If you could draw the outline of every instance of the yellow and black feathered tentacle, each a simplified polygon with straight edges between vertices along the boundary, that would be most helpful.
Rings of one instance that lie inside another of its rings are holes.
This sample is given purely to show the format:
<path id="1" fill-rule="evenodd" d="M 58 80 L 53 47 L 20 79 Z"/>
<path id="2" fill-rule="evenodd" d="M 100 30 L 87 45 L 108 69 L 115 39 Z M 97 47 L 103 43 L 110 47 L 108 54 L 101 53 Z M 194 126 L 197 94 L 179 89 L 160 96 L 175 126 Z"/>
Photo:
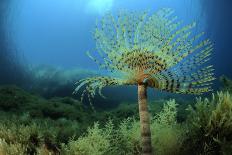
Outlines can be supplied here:
<path id="1" fill-rule="evenodd" d="M 120 79 L 102 76 L 98 77 L 93 77 L 87 78 L 80 80 L 77 82 L 75 83 L 79 86 L 77 86 L 73 93 L 76 93 L 81 90 L 80 89 L 84 88 L 83 89 L 81 96 L 81 102 L 82 102 L 85 95 L 87 95 L 90 103 L 91 103 L 91 98 L 93 98 L 96 94 L 97 92 L 101 97 L 105 98 L 103 94 L 102 93 L 102 89 L 107 86 L 113 86 L 117 85 L 117 86 L 121 85 L 125 85 L 126 84 L 125 81 L 124 81 Z"/>

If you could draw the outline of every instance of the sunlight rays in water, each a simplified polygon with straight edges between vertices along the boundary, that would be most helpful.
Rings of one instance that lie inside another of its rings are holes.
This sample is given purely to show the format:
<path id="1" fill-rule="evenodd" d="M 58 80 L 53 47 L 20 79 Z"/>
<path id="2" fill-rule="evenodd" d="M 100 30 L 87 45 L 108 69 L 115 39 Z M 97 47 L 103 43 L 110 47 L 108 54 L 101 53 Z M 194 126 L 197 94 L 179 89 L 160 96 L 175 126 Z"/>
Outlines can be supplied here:
<path id="1" fill-rule="evenodd" d="M 92 13 L 104 14 L 105 12 L 110 10 L 112 8 L 113 4 L 114 1 L 112 0 L 89 0 L 87 4 L 86 11 Z"/>

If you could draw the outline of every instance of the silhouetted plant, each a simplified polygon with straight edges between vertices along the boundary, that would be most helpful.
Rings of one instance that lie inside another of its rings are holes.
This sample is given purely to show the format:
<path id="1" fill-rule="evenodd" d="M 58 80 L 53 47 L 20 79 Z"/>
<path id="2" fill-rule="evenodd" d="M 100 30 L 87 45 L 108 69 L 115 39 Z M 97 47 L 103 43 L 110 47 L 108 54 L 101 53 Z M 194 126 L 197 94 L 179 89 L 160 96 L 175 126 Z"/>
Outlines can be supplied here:
<path id="1" fill-rule="evenodd" d="M 222 89 L 221 87 L 222 91 L 230 91 L 228 92 L 232 93 L 232 80 L 227 77 L 228 76 L 222 75 L 219 80 L 220 80 L 220 81 L 222 85 Z"/>

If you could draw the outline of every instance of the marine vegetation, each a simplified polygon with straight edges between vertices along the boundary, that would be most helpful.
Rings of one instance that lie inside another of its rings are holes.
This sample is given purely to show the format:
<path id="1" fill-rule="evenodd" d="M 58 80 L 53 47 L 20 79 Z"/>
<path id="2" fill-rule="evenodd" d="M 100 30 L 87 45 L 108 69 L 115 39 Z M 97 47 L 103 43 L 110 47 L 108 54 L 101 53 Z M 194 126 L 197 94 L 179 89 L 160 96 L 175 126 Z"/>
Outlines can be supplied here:
<path id="1" fill-rule="evenodd" d="M 117 126 L 112 123 L 112 121 L 107 122 L 104 127 L 100 127 L 99 123 L 95 123 L 92 127 L 88 129 L 87 133 L 76 140 L 70 140 L 69 142 L 63 149 L 66 154 L 77 155 L 103 155 L 107 154 L 118 155 L 137 155 L 141 154 L 142 149 L 140 139 L 140 122 L 132 118 L 125 119 Z M 151 126 L 152 131 L 159 134 L 152 135 L 152 141 L 157 147 L 156 153 L 160 155 L 177 154 L 182 150 L 180 150 L 185 137 L 185 131 L 181 127 L 176 121 L 177 111 L 177 105 L 174 100 L 170 100 L 165 103 L 162 111 L 152 117 Z"/>
<path id="2" fill-rule="evenodd" d="M 219 78 L 221 85 L 222 83 L 222 87 L 221 90 L 223 91 L 227 91 L 231 93 L 232 93 L 232 80 L 227 77 L 228 76 L 223 75 Z"/>
<path id="3" fill-rule="evenodd" d="M 97 92 L 103 97 L 101 90 L 106 86 L 135 85 L 138 87 L 138 99 L 140 120 L 141 134 L 142 154 L 147 155 L 152 154 L 152 149 L 150 125 L 150 121 L 147 103 L 147 88 L 149 87 L 169 92 L 185 94 L 200 94 L 211 91 L 211 82 L 214 78 L 212 65 L 206 65 L 213 49 L 213 45 L 210 40 L 202 37 L 204 33 L 195 34 L 191 33 L 196 23 L 185 25 L 177 20 L 177 17 L 173 15 L 174 11 L 171 9 L 161 9 L 151 15 L 146 12 L 132 12 L 122 11 L 115 17 L 109 13 L 104 16 L 96 25 L 94 36 L 96 43 L 96 48 L 98 55 L 94 56 L 87 52 L 88 56 L 99 65 L 100 68 L 109 71 L 109 75 L 104 76 L 92 77 L 83 79 L 77 82 L 78 85 L 74 92 L 78 92 L 83 86 L 84 88 L 81 97 L 81 101 L 87 93 L 90 102 Z"/>
<path id="4" fill-rule="evenodd" d="M 21 155 L 30 154 L 47 155 L 49 154 L 54 155 L 58 154 L 65 155 L 140 155 L 142 152 L 142 144 L 140 140 L 140 123 L 136 111 L 136 104 L 123 104 L 116 109 L 104 111 L 97 109 L 96 113 L 92 113 L 90 109 L 80 105 L 78 101 L 67 97 L 63 98 L 44 99 L 40 97 L 26 92 L 16 87 L 0 87 L 0 123 L 0 155 Z M 191 104 L 186 111 L 185 119 L 180 122 L 178 118 L 183 112 L 183 106 L 186 107 L 187 102 L 183 103 L 173 99 L 167 100 L 161 103 L 150 106 L 151 113 L 151 132 L 156 134 L 151 134 L 152 146 L 155 150 L 157 155 L 182 155 L 191 154 L 195 155 L 204 154 L 232 154 L 232 97 L 231 93 L 225 92 L 219 92 L 212 95 L 212 98 L 202 98 L 198 97 L 195 104 Z M 156 113 L 152 111 L 159 109 Z M 4 105 L 9 104 L 9 106 Z"/>
<path id="5" fill-rule="evenodd" d="M 189 113 L 187 121 L 189 131 L 187 131 L 188 138 L 186 138 L 186 145 L 189 147 L 184 147 L 189 149 L 187 154 L 192 153 L 190 152 L 195 152 L 195 154 L 232 154 L 232 95 L 227 92 L 218 92 L 217 94 L 213 94 L 211 100 L 207 99 L 198 98 L 196 104 L 192 107 L 191 105 L 188 109 Z"/>

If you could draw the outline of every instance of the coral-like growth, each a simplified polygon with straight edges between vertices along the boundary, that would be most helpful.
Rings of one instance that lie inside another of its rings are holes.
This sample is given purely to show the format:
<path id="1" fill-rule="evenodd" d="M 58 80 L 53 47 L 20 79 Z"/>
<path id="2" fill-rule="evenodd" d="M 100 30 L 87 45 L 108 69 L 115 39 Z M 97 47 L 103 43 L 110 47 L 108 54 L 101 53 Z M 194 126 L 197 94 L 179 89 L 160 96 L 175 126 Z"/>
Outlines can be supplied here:
<path id="1" fill-rule="evenodd" d="M 80 88 L 85 87 L 82 93 L 81 100 L 87 93 L 89 100 L 94 97 L 97 90 L 100 96 L 104 97 L 101 92 L 102 88 L 107 86 L 124 85 L 138 85 L 138 99 L 141 131 L 142 155 L 152 155 L 152 150 L 150 124 L 150 119 L 147 104 L 147 88 L 149 87 L 170 92 L 190 94 L 200 94 L 211 91 L 212 80 L 214 80 L 213 67 L 205 65 L 209 58 L 213 49 L 213 45 L 209 39 L 198 39 L 204 34 L 202 33 L 196 35 L 192 34 L 192 29 L 196 26 L 195 22 L 186 26 L 181 26 L 181 22 L 177 22 L 177 17 L 173 15 L 172 9 L 161 9 L 150 16 L 145 12 L 120 12 L 117 17 L 107 13 L 96 26 L 94 37 L 96 41 L 96 45 L 100 60 L 96 58 L 87 52 L 88 56 L 99 65 L 99 67 L 107 70 L 111 72 L 111 76 L 99 77 L 93 77 L 80 80 L 74 92 L 78 92 Z"/>
<path id="2" fill-rule="evenodd" d="M 211 90 L 211 81 L 214 79 L 212 66 L 206 66 L 202 67 L 209 59 L 213 46 L 209 39 L 204 40 L 199 38 L 204 34 L 201 33 L 194 36 L 191 31 L 197 25 L 194 23 L 181 27 L 181 22 L 177 22 L 177 17 L 173 15 L 173 10 L 169 9 L 161 9 L 149 17 L 147 12 L 142 13 L 138 12 L 120 12 L 117 17 L 114 17 L 110 14 L 106 14 L 101 21 L 97 23 L 94 35 L 96 42 L 97 51 L 101 59 L 97 59 L 88 52 L 88 56 L 92 59 L 103 69 L 110 71 L 112 75 L 104 77 L 95 77 L 84 79 L 78 82 L 79 86 L 75 89 L 76 93 L 82 86 L 86 85 L 86 88 L 83 92 L 82 98 L 86 92 L 89 97 L 93 97 L 98 88 L 101 96 L 101 90 L 103 87 L 115 85 L 136 85 L 145 81 L 147 81 L 149 87 L 155 88 L 171 92 L 180 93 L 200 94 Z"/>

